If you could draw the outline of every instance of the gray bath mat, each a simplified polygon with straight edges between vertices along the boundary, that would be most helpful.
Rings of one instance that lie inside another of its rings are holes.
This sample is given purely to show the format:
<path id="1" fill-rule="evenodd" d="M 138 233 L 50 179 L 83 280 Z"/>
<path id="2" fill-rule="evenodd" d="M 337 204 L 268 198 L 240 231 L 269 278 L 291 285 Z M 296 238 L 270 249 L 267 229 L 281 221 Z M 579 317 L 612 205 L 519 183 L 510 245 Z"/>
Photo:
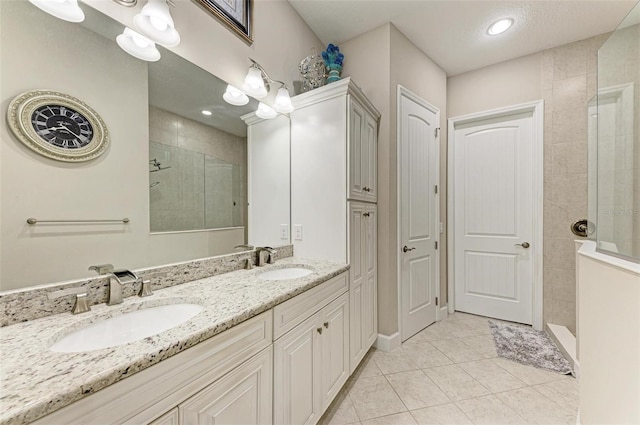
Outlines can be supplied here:
<path id="1" fill-rule="evenodd" d="M 537 331 L 530 328 L 489 321 L 489 323 L 496 347 L 498 356 L 515 361 L 519 363 L 549 370 L 565 374 L 573 374 L 572 366 L 564 357 L 550 337 L 543 331 Z"/>

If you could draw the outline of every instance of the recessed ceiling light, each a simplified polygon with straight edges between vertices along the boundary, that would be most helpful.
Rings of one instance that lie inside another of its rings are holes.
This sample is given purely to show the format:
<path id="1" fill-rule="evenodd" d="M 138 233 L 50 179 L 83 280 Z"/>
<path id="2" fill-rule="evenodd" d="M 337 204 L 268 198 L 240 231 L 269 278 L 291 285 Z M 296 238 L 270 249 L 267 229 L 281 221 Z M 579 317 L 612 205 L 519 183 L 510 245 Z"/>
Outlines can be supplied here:
<path id="1" fill-rule="evenodd" d="M 202 110 L 201 112 L 203 115 L 210 116 L 212 115 L 212 112 L 208 110 Z"/>
<path id="2" fill-rule="evenodd" d="M 488 27 L 487 34 L 492 35 L 497 35 L 503 33 L 509 29 L 513 24 L 514 20 L 510 18 L 506 18 L 497 21 Z"/>

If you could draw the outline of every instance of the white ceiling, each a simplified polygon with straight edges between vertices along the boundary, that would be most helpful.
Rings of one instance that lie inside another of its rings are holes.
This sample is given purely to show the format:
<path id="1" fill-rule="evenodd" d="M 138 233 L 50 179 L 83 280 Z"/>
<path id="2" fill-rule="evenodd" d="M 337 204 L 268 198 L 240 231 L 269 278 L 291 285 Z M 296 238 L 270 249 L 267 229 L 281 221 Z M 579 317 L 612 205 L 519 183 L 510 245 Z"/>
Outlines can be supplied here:
<path id="1" fill-rule="evenodd" d="M 451 76 L 614 30 L 636 3 L 636 0 L 583 0 L 579 1 L 559 0 L 502 1 L 408 0 L 288 0 L 324 44 L 331 42 L 339 44 L 388 22 L 392 23 L 415 44 Z M 514 27 L 502 35 L 489 36 L 485 33 L 489 25 L 502 17 L 512 17 L 515 21 Z"/>

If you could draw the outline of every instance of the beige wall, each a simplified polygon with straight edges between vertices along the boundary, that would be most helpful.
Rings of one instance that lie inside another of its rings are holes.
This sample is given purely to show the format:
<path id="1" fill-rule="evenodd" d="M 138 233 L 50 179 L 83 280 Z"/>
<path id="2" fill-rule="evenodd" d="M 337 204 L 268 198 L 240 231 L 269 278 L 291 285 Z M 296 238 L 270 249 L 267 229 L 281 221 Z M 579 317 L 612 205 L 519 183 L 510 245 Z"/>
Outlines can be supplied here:
<path id="1" fill-rule="evenodd" d="M 463 115 L 541 99 L 542 95 L 542 52 L 519 58 L 448 78 L 447 92 L 448 104 L 448 117 L 451 118 Z"/>
<path id="2" fill-rule="evenodd" d="M 595 93 L 596 51 L 604 40 L 605 36 L 598 36 L 456 76 L 448 78 L 448 105 L 449 117 L 478 112 L 535 100 L 543 99 L 545 112 L 544 147 L 544 299 L 543 322 L 564 325 L 575 333 L 576 317 L 575 270 L 574 241 L 577 237 L 570 232 L 570 225 L 573 221 L 587 217 L 587 102 Z"/>
<path id="3" fill-rule="evenodd" d="M 391 26 L 391 111 L 391 125 L 390 132 L 392 143 L 392 150 L 389 157 L 389 161 L 392 166 L 390 187 L 394 188 L 392 192 L 392 223 L 397 222 L 397 197 L 394 192 L 397 185 L 397 86 L 401 85 L 416 94 L 436 107 L 440 110 L 440 195 L 440 220 L 443 224 L 443 229 L 446 229 L 446 203 L 447 195 L 446 186 L 447 124 L 447 95 L 446 72 L 421 51 L 395 27 Z M 440 307 L 446 305 L 447 283 L 447 264 L 446 259 L 447 246 L 446 231 L 440 235 Z M 397 226 L 392 226 L 392 238 L 394 250 L 389 244 L 390 251 L 397 255 Z M 397 276 L 397 263 L 393 261 L 393 273 Z"/>
<path id="4" fill-rule="evenodd" d="M 81 164 L 68 164 L 47 159 L 23 147 L 9 132 L 4 124 L 0 130 L 1 210 L 0 289 L 5 290 L 56 281 L 89 276 L 88 265 L 112 262 L 118 267 L 137 268 L 220 254 L 244 240 L 244 230 L 149 235 L 148 126 L 148 108 L 146 64 L 125 54 L 117 46 L 77 25 L 53 18 L 24 1 L 15 1 L 0 1 L 2 47 L 0 93 L 3 115 L 11 98 L 20 92 L 36 88 L 57 89 L 80 98 L 97 110 L 108 124 L 112 141 L 110 150 L 99 159 Z M 240 85 L 249 65 L 248 56 L 261 61 L 271 75 L 289 83 L 298 78 L 297 64 L 312 48 L 321 49 L 320 42 L 286 1 L 255 1 L 255 43 L 250 47 L 191 1 L 179 0 L 172 11 L 183 42 L 173 50 L 227 81 Z M 44 226 L 30 227 L 25 223 L 26 217 L 47 218 L 116 218 L 126 216 L 132 220 L 128 226 Z M 132 9 L 120 6 L 111 1 L 87 0 L 91 5 L 128 23 L 145 2 Z M 45 30 L 48 25 L 58 25 L 61 38 L 51 38 Z M 43 50 L 56 52 L 55 59 L 32 53 Z M 81 53 L 90 41 L 90 52 Z M 107 77 L 101 70 L 111 70 Z"/>
<path id="5" fill-rule="evenodd" d="M 385 335 L 392 335 L 398 330 L 397 295 L 395 272 L 395 260 L 388 248 L 395 225 L 392 221 L 390 207 L 391 185 L 389 178 L 391 172 L 389 157 L 392 151 L 390 136 L 390 95 L 390 67 L 390 24 L 386 24 L 341 44 L 340 48 L 345 56 L 342 76 L 351 76 L 353 80 L 376 107 L 381 114 L 378 137 L 378 263 L 378 333 Z M 395 246 L 392 252 L 395 253 Z"/>
<path id="6" fill-rule="evenodd" d="M 443 129 L 446 115 L 446 76 L 444 71 L 416 47 L 400 32 L 391 24 L 386 24 L 344 43 L 340 47 L 346 58 L 343 75 L 352 77 L 381 113 L 378 143 L 378 266 L 378 321 L 379 333 L 390 336 L 399 331 L 398 315 L 397 247 L 397 166 L 396 105 L 397 85 L 400 84 L 427 100 L 441 110 L 441 121 Z M 442 147 L 440 152 L 444 155 L 447 150 Z M 445 260 L 443 255 L 441 261 L 443 265 Z M 445 283 L 446 274 L 442 277 Z"/>

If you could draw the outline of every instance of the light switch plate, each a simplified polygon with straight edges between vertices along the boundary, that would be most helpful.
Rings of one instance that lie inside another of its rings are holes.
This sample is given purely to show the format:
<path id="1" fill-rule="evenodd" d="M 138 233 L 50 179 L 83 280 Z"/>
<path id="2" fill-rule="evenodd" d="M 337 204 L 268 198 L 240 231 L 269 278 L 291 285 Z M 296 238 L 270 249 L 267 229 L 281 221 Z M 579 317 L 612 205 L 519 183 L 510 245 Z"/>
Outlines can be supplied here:
<path id="1" fill-rule="evenodd" d="M 289 225 L 287 224 L 281 224 L 280 229 L 280 238 L 284 240 L 288 240 L 289 238 Z"/>
<path id="2" fill-rule="evenodd" d="M 302 225 L 294 225 L 294 230 L 295 240 L 303 241 L 303 229 Z"/>

